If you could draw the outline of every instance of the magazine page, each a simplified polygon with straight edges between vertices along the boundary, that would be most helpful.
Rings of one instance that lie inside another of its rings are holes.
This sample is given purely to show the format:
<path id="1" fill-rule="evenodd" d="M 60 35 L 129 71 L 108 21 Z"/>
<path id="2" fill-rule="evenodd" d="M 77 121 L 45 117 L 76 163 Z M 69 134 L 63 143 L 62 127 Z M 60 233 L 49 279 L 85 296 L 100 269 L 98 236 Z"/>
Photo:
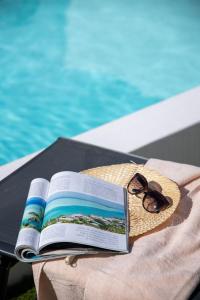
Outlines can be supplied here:
<path id="1" fill-rule="evenodd" d="M 126 199 L 124 189 L 121 187 L 87 175 L 73 172 L 61 172 L 54 175 L 51 179 L 49 189 L 40 239 L 39 249 L 42 249 L 46 246 L 55 243 L 68 242 L 86 245 L 118 251 L 127 251 L 127 230 Z"/>
<path id="2" fill-rule="evenodd" d="M 49 187 L 49 183 L 46 179 L 38 178 L 32 181 L 30 187 L 27 199 L 23 216 L 19 233 L 15 250 L 18 256 L 25 256 L 27 252 L 30 256 L 32 252 L 37 254 L 39 243 L 40 235 L 46 204 L 46 200 L 48 192 Z"/>

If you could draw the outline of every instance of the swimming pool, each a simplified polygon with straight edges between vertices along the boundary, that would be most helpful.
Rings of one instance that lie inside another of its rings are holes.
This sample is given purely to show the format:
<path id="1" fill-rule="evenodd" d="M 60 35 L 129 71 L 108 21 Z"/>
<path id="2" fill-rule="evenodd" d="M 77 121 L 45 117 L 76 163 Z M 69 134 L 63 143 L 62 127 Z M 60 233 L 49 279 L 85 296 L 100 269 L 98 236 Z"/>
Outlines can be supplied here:
<path id="1" fill-rule="evenodd" d="M 162 100 L 168 97 L 198 85 L 200 81 L 200 41 L 199 37 L 200 27 L 200 2 L 196 0 L 191 1 L 181 0 L 173 1 L 145 0 L 139 1 L 101 0 L 74 1 L 34 0 L 0 0 L 0 159 L 1 164 L 17 158 L 47 146 L 59 136 L 66 136 L 70 137 Z"/>

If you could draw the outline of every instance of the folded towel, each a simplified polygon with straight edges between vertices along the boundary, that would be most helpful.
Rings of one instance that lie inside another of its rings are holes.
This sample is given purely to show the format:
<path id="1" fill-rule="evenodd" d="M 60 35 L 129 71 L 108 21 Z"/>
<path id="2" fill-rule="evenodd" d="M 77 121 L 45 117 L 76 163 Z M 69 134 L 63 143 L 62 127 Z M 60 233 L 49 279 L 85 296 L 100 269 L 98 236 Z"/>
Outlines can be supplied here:
<path id="1" fill-rule="evenodd" d="M 47 262 L 33 264 L 33 270 L 35 283 L 39 300 L 47 300 L 56 299 L 63 300 L 65 299 L 76 300 L 82 299 L 87 300 L 130 300 L 152 300 L 187 299 L 200 280 L 200 172 L 200 168 L 187 165 L 153 159 L 150 159 L 145 166 L 156 170 L 175 181 L 179 184 L 181 191 L 181 201 L 176 211 L 164 224 L 140 237 L 135 239 L 131 253 L 124 255 L 89 257 L 78 258 L 76 262 L 76 267 L 68 266 L 63 259 Z"/>

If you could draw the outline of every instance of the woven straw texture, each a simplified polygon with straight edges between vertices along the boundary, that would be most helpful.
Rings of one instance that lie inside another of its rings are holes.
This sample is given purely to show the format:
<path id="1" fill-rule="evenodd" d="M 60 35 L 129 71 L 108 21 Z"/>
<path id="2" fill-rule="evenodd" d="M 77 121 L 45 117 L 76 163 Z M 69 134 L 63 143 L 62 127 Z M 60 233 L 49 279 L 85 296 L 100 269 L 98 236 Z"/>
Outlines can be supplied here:
<path id="1" fill-rule="evenodd" d="M 157 172 L 153 170 L 147 168 L 142 165 L 139 165 L 131 163 L 124 164 L 119 164 L 113 165 L 94 168 L 83 171 L 81 172 L 87 174 L 121 186 L 126 187 L 129 181 L 136 172 L 138 172 L 145 176 L 147 180 L 150 185 L 157 184 L 161 187 L 161 191 L 163 195 L 171 198 L 173 202 L 172 206 L 161 212 L 157 214 L 155 213 L 150 213 L 145 210 L 142 205 L 142 200 L 137 196 L 128 194 L 128 200 L 129 218 L 130 228 L 129 235 L 130 237 L 137 236 L 146 232 L 153 229 L 167 220 L 174 212 L 178 205 L 180 198 L 180 192 L 178 187 L 176 183 L 165 177 L 161 175 Z"/>

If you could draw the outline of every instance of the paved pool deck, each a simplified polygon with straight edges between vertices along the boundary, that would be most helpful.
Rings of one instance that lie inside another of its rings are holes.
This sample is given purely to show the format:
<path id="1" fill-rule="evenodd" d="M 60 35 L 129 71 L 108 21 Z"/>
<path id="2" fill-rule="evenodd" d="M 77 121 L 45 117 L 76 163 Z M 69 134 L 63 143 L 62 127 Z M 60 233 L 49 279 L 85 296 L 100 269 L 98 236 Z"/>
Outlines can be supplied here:
<path id="1" fill-rule="evenodd" d="M 200 122 L 200 86 L 198 87 L 183 93 L 172 97 L 126 116 L 79 135 L 75 137 L 75 139 L 107 148 L 124 152 L 130 152 L 134 150 L 139 149 L 147 145 L 171 135 L 183 130 L 191 126 Z"/>

